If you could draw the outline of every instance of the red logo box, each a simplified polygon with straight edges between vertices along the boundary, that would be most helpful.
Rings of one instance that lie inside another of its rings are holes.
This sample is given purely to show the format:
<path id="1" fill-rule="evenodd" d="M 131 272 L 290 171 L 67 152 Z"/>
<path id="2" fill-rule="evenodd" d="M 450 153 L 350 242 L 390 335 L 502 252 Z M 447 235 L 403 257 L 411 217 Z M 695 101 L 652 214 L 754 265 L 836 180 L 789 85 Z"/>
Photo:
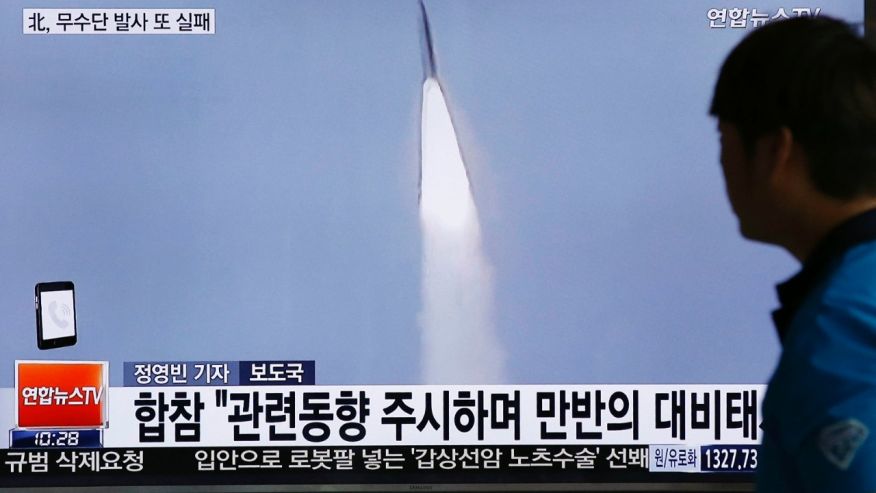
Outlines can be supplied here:
<path id="1" fill-rule="evenodd" d="M 107 383 L 108 362 L 50 361 L 16 361 L 16 426 L 20 428 L 54 428 L 65 427 L 88 428 L 104 428 L 106 421 Z"/>

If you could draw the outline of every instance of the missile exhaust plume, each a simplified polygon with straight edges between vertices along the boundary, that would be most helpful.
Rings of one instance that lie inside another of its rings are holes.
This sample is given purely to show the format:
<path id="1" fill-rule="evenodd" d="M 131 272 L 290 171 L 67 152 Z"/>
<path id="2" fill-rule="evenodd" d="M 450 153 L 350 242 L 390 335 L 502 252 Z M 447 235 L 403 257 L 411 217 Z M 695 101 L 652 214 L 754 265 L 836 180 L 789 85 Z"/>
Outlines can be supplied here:
<path id="1" fill-rule="evenodd" d="M 419 319 L 422 332 L 423 374 L 424 383 L 434 384 L 443 383 L 504 383 L 504 354 L 493 320 L 493 286 L 491 268 L 483 252 L 477 211 L 471 191 L 468 176 L 442 88 L 437 77 L 428 20 L 424 5 L 420 2 L 423 19 L 423 43 L 425 79 L 423 90 L 421 133 L 420 200 L 420 219 L 423 238 L 422 307 Z"/>

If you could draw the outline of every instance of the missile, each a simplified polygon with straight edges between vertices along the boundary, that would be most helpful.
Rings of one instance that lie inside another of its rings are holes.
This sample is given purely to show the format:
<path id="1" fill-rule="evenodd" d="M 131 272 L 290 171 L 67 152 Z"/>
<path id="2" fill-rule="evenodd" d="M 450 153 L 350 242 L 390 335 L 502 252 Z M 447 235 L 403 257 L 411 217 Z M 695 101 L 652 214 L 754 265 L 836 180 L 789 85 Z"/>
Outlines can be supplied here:
<path id="1" fill-rule="evenodd" d="M 444 96 L 442 85 L 437 73 L 430 25 L 425 5 L 423 0 L 419 0 L 422 24 L 421 39 L 421 49 L 424 75 L 422 108 L 423 116 L 421 123 L 421 144 L 429 138 L 425 134 L 426 129 L 428 108 L 431 104 L 431 126 L 434 133 L 437 122 L 439 132 L 446 132 L 442 135 L 450 137 L 445 141 L 441 142 L 441 146 L 454 149 L 450 156 L 451 161 L 454 153 L 458 156 L 464 176 L 464 186 L 468 188 L 468 193 L 472 195 L 471 182 L 466 164 L 459 145 L 448 106 Z M 420 158 L 420 173 L 418 181 L 418 204 L 422 205 L 423 193 L 424 161 L 428 158 L 424 154 L 425 145 L 421 145 Z M 435 159 L 434 152 L 442 153 L 442 149 L 433 147 L 432 161 Z M 441 176 L 445 176 L 453 171 L 441 170 Z M 440 117 L 442 113 L 447 117 L 443 122 Z M 432 140 L 432 145 L 436 146 L 436 141 Z M 438 120 L 434 120 L 437 114 Z M 449 158 L 445 154 L 444 159 Z"/>
<path id="2" fill-rule="evenodd" d="M 423 66 L 424 82 L 436 77 L 433 47 L 430 28 L 426 9 L 423 0 L 419 0 L 422 26 L 421 33 L 421 54 Z M 422 160 L 422 150 L 421 148 L 419 175 L 418 180 L 418 206 L 422 201 L 422 179 L 423 175 Z M 422 138 L 422 125 L 421 127 L 421 140 Z M 425 106 L 425 99 L 423 103 Z"/>
<path id="3" fill-rule="evenodd" d="M 422 25 L 422 36 L 421 40 L 422 44 L 422 52 L 424 72 L 424 80 L 428 80 L 430 78 L 437 78 L 435 64 L 433 47 L 429 22 L 426 9 L 423 0 L 419 1 L 421 11 Z"/>

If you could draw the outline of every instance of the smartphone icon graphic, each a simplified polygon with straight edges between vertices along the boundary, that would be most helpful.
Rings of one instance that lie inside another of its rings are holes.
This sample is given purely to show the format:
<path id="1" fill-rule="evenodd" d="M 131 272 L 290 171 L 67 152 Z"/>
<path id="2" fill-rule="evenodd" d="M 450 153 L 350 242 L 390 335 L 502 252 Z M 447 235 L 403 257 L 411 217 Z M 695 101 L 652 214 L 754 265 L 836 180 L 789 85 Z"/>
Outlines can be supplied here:
<path id="1" fill-rule="evenodd" d="M 38 283 L 35 288 L 37 329 L 37 341 L 39 349 L 48 349 L 76 344 L 76 320 L 74 287 L 71 281 L 59 282 Z"/>

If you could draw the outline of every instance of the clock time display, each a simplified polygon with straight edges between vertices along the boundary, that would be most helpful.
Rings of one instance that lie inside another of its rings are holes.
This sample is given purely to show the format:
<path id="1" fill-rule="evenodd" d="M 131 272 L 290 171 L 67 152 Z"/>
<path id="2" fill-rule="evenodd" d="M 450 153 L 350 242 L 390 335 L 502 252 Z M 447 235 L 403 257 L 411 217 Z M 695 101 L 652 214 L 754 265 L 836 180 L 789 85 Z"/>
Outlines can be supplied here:
<path id="1" fill-rule="evenodd" d="M 98 429 L 42 429 L 38 430 L 10 430 L 10 448 L 98 448 L 102 446 L 102 430 Z"/>

